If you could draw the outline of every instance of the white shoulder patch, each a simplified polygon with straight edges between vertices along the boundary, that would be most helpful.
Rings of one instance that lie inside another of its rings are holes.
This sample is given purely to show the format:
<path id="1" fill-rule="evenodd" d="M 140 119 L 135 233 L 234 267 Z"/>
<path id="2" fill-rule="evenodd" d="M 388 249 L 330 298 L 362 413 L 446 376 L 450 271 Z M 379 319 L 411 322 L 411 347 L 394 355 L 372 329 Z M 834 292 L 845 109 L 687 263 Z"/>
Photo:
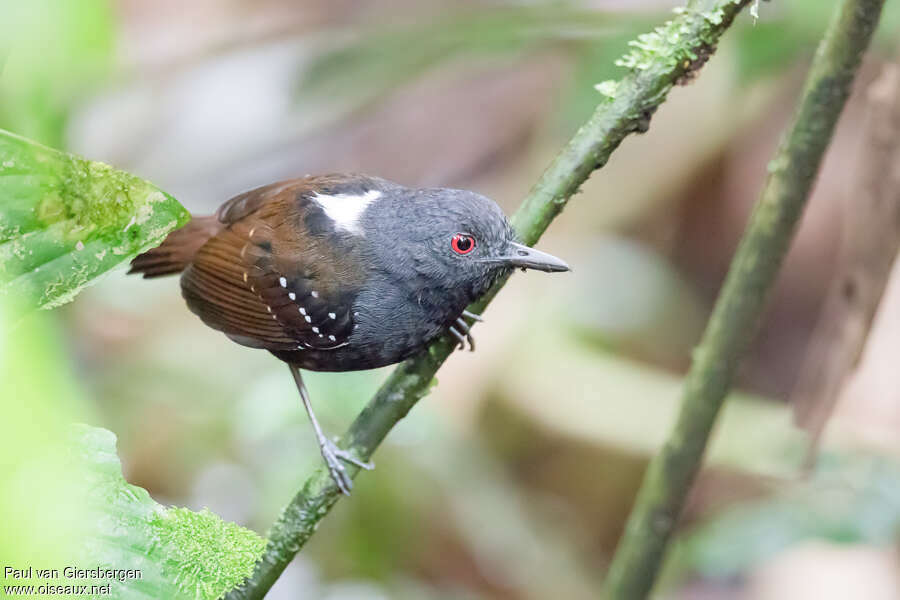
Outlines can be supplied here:
<path id="1" fill-rule="evenodd" d="M 382 192 L 377 190 L 370 190 L 361 195 L 345 194 L 330 195 L 316 194 L 312 199 L 320 205 L 325 213 L 335 224 L 336 228 L 358 235 L 364 235 L 359 223 L 361 216 L 369 205 L 382 196 Z"/>

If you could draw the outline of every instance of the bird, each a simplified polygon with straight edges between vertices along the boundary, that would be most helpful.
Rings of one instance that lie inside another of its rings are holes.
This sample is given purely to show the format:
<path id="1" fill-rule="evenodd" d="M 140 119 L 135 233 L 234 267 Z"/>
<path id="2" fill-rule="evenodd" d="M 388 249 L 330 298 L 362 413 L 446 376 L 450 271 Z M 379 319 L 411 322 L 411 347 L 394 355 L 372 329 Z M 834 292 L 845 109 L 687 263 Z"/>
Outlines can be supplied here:
<path id="1" fill-rule="evenodd" d="M 180 288 L 188 308 L 206 324 L 242 346 L 266 350 L 288 365 L 315 433 L 321 455 L 339 491 L 349 496 L 352 484 L 344 462 L 366 469 L 374 468 L 327 438 L 316 417 L 300 370 L 339 372 L 372 369 L 403 361 L 421 351 L 432 340 L 445 333 L 475 350 L 468 320 L 481 320 L 465 308 L 489 289 L 493 283 L 516 268 L 556 272 L 571 270 L 563 260 L 521 244 L 507 218 L 495 202 L 475 192 L 445 188 L 410 188 L 382 178 L 360 174 L 324 174 L 281 181 L 247 191 L 224 202 L 214 215 L 195 217 L 166 237 L 162 244 L 133 258 L 129 272 L 152 278 L 180 273 Z"/>

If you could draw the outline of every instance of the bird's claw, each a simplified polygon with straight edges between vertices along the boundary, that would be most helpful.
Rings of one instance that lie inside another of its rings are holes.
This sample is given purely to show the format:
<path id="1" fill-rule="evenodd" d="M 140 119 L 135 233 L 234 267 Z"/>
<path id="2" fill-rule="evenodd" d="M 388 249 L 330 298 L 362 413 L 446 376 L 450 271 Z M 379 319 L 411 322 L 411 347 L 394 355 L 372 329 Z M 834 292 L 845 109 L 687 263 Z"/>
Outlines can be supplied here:
<path id="1" fill-rule="evenodd" d="M 454 321 L 454 324 L 449 327 L 450 334 L 459 342 L 458 349 L 465 350 L 467 342 L 471 351 L 475 351 L 475 341 L 470 331 L 470 325 L 465 321 L 464 317 L 474 319 L 472 320 L 480 322 L 484 320 L 478 315 L 464 310 L 461 316 Z"/>
<path id="2" fill-rule="evenodd" d="M 321 454 L 332 479 L 339 489 L 344 495 L 349 496 L 353 486 L 353 482 L 342 461 L 347 462 L 365 470 L 370 470 L 374 469 L 374 464 L 359 460 L 346 450 L 339 448 L 333 441 L 324 438 L 320 443 Z"/>
<path id="3" fill-rule="evenodd" d="M 474 339 L 470 332 L 469 326 L 460 318 L 455 321 L 455 324 L 449 327 L 449 331 L 454 338 L 458 341 L 458 346 L 461 350 L 465 350 L 467 342 L 469 345 L 470 351 L 474 351 L 475 347 Z"/>
<path id="4" fill-rule="evenodd" d="M 464 317 L 469 318 L 477 322 L 482 322 L 485 320 L 479 314 L 473 313 L 467 310 L 463 310 L 462 315 Z"/>

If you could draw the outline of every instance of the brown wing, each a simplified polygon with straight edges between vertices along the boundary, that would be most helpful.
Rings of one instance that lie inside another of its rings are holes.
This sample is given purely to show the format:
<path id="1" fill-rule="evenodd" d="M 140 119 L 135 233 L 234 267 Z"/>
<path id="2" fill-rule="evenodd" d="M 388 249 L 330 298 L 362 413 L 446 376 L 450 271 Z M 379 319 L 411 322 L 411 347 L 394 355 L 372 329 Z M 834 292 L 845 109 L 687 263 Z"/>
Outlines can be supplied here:
<path id="1" fill-rule="evenodd" d="M 287 195 L 292 193 L 296 195 L 311 191 L 314 178 L 301 178 L 283 181 L 256 188 L 233 197 L 220 206 L 216 213 L 218 220 L 226 225 L 235 223 L 247 217 L 256 212 L 267 203 L 281 199 Z"/>
<path id="2" fill-rule="evenodd" d="M 353 328 L 352 306 L 362 282 L 362 273 L 354 267 L 347 247 L 335 245 L 334 240 L 310 233 L 305 223 L 314 221 L 321 209 L 309 197 L 313 180 L 304 179 L 267 186 L 232 199 L 217 213 L 227 226 L 200 248 L 182 278 L 182 288 L 189 307 L 209 325 L 242 344 L 271 350 L 328 349 L 345 345 Z"/>

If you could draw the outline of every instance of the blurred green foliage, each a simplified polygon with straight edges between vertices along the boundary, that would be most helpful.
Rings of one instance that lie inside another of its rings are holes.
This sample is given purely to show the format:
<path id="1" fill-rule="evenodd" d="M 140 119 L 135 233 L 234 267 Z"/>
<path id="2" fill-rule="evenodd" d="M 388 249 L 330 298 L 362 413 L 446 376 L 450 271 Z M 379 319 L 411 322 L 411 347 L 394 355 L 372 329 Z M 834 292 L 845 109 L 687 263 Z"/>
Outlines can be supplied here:
<path id="1" fill-rule="evenodd" d="M 8 310 L 3 310 L 0 320 L 0 409 L 4 417 L 0 423 L 0 469 L 4 480 L 0 490 L 0 522 L 4 523 L 0 544 L 0 564 L 17 568 L 103 567 L 141 570 L 141 579 L 112 580 L 112 598 L 214 599 L 249 575 L 265 541 L 253 532 L 223 521 L 208 511 L 194 512 L 177 508 L 166 509 L 152 500 L 145 490 L 129 485 L 124 479 L 115 449 L 115 435 L 103 429 L 71 425 L 72 421 L 92 418 L 75 383 L 52 317 L 36 313 L 12 325 Z M 104 584 L 108 581 L 34 578 L 26 580 L 0 579 L 5 584 Z"/>
<path id="2" fill-rule="evenodd" d="M 85 415 L 86 406 L 79 390 L 74 384 L 65 354 L 65 347 L 52 318 L 46 315 L 34 315 L 13 325 L 9 303 L 0 301 L 0 448 L 0 521 L 2 528 L 0 539 L 0 564 L 13 566 L 50 563 L 69 555 L 72 550 L 74 527 L 83 516 L 82 506 L 72 502 L 62 502 L 75 483 L 66 464 L 66 432 L 71 421 Z"/>
<path id="3" fill-rule="evenodd" d="M 537 3 L 451 11 L 436 18 L 406 25 L 370 29 L 322 53 L 305 73 L 300 85 L 301 99 L 309 97 L 352 98 L 356 106 L 377 100 L 408 81 L 454 61 L 518 59 L 542 49 L 558 49 L 575 55 L 579 82 L 585 70 L 590 81 L 588 96 L 575 98 L 581 108 L 581 101 L 592 110 L 597 105 L 592 83 L 614 75 L 615 68 L 611 61 L 597 58 L 613 56 L 624 48 L 628 40 L 647 28 L 656 15 L 624 15 L 584 9 L 574 5 Z M 581 121 L 581 115 L 569 115 Z"/>
<path id="4" fill-rule="evenodd" d="M 575 70 L 568 86 L 562 91 L 564 104 L 558 118 L 567 129 L 577 126 L 591 114 L 598 103 L 594 84 L 622 75 L 614 60 L 629 51 L 628 42 L 662 20 L 665 15 L 645 10 L 606 12 L 584 8 L 577 3 L 540 3 L 520 4 L 502 3 L 496 6 L 451 10 L 433 18 L 401 26 L 375 26 L 324 51 L 306 72 L 300 84 L 301 97 L 352 98 L 351 106 L 376 101 L 408 81 L 449 63 L 493 58 L 523 59 L 540 50 L 555 50 L 568 55 Z M 835 4 L 832 0 L 801 0 L 788 3 L 762 3 L 760 20 L 739 19 L 725 43 L 736 48 L 736 79 L 746 87 L 761 78 L 784 72 L 798 58 L 812 54 Z M 888 3 L 880 27 L 880 45 L 890 48 L 894 43 L 894 33 L 900 23 L 900 8 Z"/>
<path id="5" fill-rule="evenodd" d="M 887 546 L 895 542 L 900 531 L 900 465 L 889 458 L 870 455 L 831 454 L 823 456 L 809 481 L 783 482 L 771 497 L 730 507 L 689 531 L 679 539 L 668 572 L 686 574 L 695 573 L 714 578 L 729 578 L 750 571 L 783 550 L 806 540 L 818 540 L 848 544 L 867 544 Z"/>
<path id="6" fill-rule="evenodd" d="M 451 11 L 437 18 L 407 25 L 372 29 L 320 55 L 306 73 L 301 83 L 301 92 L 317 96 L 338 97 L 355 94 L 358 101 L 375 100 L 398 86 L 445 63 L 477 57 L 480 61 L 490 57 L 518 57 L 523 53 L 553 46 L 586 52 L 593 56 L 617 52 L 633 36 L 646 28 L 652 17 L 629 17 L 566 5 L 537 3 Z M 603 61 L 605 69 L 612 70 L 609 61 Z"/>
<path id="7" fill-rule="evenodd" d="M 109 0 L 0 0 L 0 122 L 0 126 L 54 147 L 64 147 L 63 135 L 67 117 L 76 99 L 89 92 L 109 71 L 112 64 L 114 21 Z"/>

